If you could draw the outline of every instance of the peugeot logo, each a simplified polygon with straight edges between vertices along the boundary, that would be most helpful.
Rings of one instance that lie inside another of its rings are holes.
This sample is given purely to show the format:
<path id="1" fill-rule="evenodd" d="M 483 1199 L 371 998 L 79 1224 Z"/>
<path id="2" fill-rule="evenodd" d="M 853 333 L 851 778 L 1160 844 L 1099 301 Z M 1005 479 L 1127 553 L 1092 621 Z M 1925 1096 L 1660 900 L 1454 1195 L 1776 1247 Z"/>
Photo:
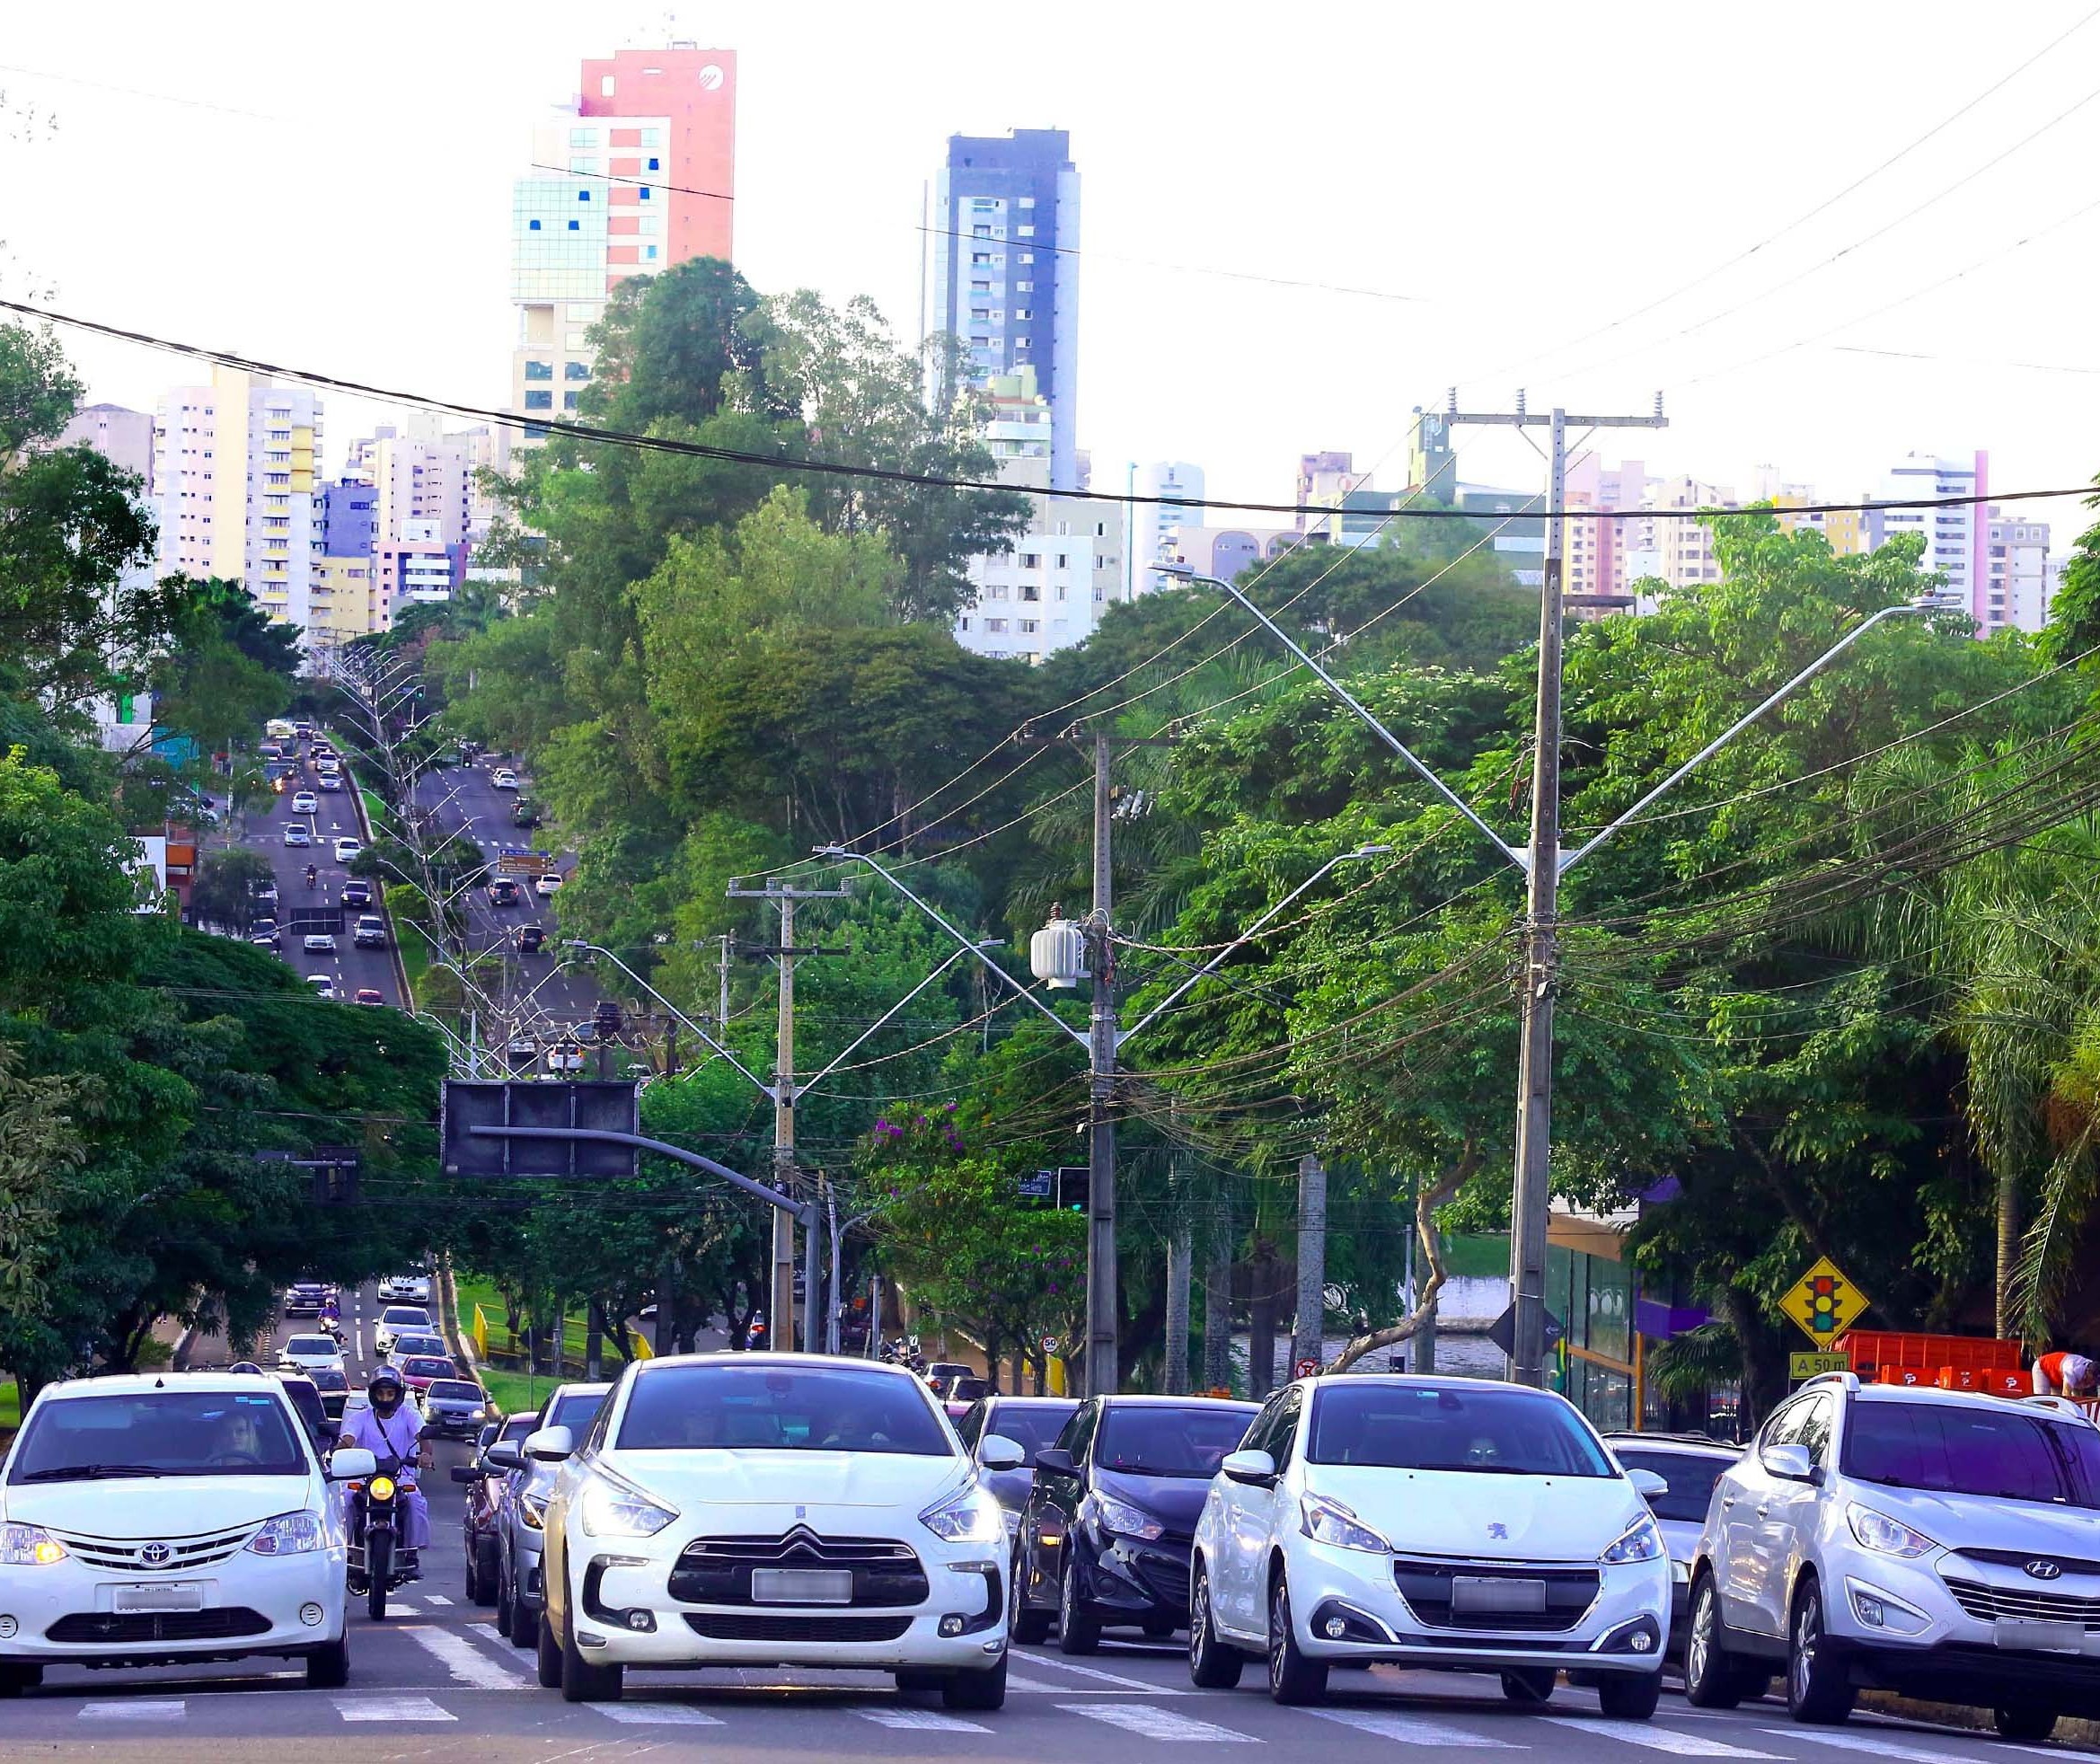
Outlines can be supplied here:
<path id="1" fill-rule="evenodd" d="M 147 1566 L 157 1566 L 166 1563 L 172 1553 L 169 1544 L 156 1541 L 144 1545 L 139 1551 L 139 1557 L 142 1563 Z"/>
<path id="2" fill-rule="evenodd" d="M 2023 1571 L 2029 1576 L 2038 1580 L 2051 1581 L 2058 1579 L 2063 1572 L 2060 1564 L 2043 1557 L 2026 1561 Z"/>
<path id="3" fill-rule="evenodd" d="M 1509 1538 L 1508 1527 L 1501 1522 L 1490 1522 L 1487 1528 L 1490 1539 L 1505 1540 Z"/>

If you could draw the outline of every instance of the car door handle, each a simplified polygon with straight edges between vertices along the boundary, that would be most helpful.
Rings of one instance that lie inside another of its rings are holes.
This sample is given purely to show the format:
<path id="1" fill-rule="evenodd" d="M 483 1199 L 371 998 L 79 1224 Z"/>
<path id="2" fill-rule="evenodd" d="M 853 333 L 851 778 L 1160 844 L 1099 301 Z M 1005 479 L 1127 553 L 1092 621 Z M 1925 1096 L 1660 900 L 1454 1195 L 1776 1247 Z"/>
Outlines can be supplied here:
<path id="1" fill-rule="evenodd" d="M 1757 1516 L 1760 1519 L 1767 1517 L 1769 1510 L 1768 1505 L 1761 1504 L 1756 1509 Z"/>
<path id="2" fill-rule="evenodd" d="M 1733 1495 L 1724 1495 L 1720 1504 L 1724 1509 L 1733 1507 L 1736 1502 L 1736 1497 Z"/>

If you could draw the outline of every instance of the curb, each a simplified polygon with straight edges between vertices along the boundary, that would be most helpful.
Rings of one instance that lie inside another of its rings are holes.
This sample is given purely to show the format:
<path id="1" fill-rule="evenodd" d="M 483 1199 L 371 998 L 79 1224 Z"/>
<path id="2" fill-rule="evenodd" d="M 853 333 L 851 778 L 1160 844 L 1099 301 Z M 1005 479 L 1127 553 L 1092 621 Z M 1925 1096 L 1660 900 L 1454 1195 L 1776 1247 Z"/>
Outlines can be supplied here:
<path id="1" fill-rule="evenodd" d="M 1948 1705 L 1910 1698 L 1890 1692 L 1869 1690 L 1860 1693 L 1860 1704 L 1876 1712 L 1916 1721 L 1991 1734 L 1996 1742 L 1996 1731 L 1990 1712 L 1972 1707 Z M 2100 1742 L 2100 1721 L 2067 1716 L 2060 1718 L 2053 1738 L 2056 1742 L 2087 1745 Z"/>
<path id="2" fill-rule="evenodd" d="M 471 1338 L 466 1336 L 461 1324 L 455 1281 L 448 1258 L 437 1273 L 437 1290 L 440 1297 L 440 1326 L 456 1361 L 478 1374 L 481 1364 Z"/>

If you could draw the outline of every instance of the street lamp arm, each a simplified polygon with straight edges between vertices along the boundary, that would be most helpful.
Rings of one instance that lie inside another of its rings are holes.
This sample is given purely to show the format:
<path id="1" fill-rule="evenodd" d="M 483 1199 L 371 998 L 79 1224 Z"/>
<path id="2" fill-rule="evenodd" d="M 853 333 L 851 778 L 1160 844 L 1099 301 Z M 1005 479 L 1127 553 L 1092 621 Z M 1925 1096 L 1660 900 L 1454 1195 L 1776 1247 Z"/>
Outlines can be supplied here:
<path id="1" fill-rule="evenodd" d="M 1609 838 L 1638 817 L 1650 806 L 1760 718 L 1825 668 L 1867 631 L 1886 619 L 1942 610 L 1930 599 L 1884 608 L 1861 622 L 1832 647 L 1730 726 L 1574 851 L 1561 857 L 1558 869 L 1563 875 Z"/>
<path id="2" fill-rule="evenodd" d="M 845 1047 L 827 1064 L 794 1090 L 796 1101 L 815 1090 L 824 1079 L 840 1067 L 843 1063 L 882 1028 L 908 1004 L 970 951 L 959 948 L 925 976 L 861 1034 Z"/>
<path id="3" fill-rule="evenodd" d="M 726 1060 L 763 1094 L 772 1098 L 775 1093 L 774 1086 L 757 1077 L 729 1048 L 689 1018 L 611 951 L 593 943 L 572 939 L 568 942 L 569 948 L 587 950 L 604 957 L 649 996 L 654 999 L 707 1045 Z"/>

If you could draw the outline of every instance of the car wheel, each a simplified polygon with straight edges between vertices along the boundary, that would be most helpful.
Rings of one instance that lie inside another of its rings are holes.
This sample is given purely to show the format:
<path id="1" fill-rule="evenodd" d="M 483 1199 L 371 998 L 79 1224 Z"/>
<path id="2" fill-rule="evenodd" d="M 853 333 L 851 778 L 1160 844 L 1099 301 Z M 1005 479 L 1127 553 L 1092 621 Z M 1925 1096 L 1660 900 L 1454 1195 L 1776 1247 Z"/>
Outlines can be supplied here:
<path id="1" fill-rule="evenodd" d="M 1309 1658 L 1301 1652 L 1293 1624 L 1286 1574 L 1278 1570 L 1271 1591 L 1268 1617 L 1268 1672 L 1271 1698 L 1279 1705 L 1297 1706 L 1313 1704 L 1324 1699 L 1328 1671 L 1325 1662 Z"/>
<path id="2" fill-rule="evenodd" d="M 494 1623 L 499 1633 L 507 1638 L 513 1619 L 513 1601 L 507 1557 L 499 1553 L 496 1578 Z"/>
<path id="3" fill-rule="evenodd" d="M 348 1684 L 349 1674 L 349 1656 L 347 1627 L 345 1636 L 336 1643 L 309 1654 L 305 1661 L 305 1679 L 309 1689 L 338 1689 Z"/>
<path id="4" fill-rule="evenodd" d="M 560 1688 L 565 1702 L 578 1703 L 620 1700 L 623 1688 L 623 1668 L 616 1664 L 599 1665 L 585 1661 L 574 1640 L 572 1628 L 565 1627 L 560 1640 Z"/>
<path id="5" fill-rule="evenodd" d="M 945 1687 L 946 1675 L 933 1670 L 922 1668 L 899 1668 L 892 1675 L 900 1694 L 909 1694 L 940 1690 Z"/>
<path id="6" fill-rule="evenodd" d="M 42 1680 L 41 1665 L 27 1663 L 0 1662 L 0 1698 L 14 1698 L 40 1684 Z"/>
<path id="7" fill-rule="evenodd" d="M 512 1621 L 508 1636 L 513 1644 L 523 1650 L 535 1647 L 539 1632 L 543 1625 L 542 1616 L 525 1605 L 522 1598 L 514 1593 L 512 1603 Z"/>
<path id="8" fill-rule="evenodd" d="M 1038 1645 L 1047 1638 L 1051 1620 L 1050 1614 L 1031 1607 L 1027 1595 L 1027 1560 L 1025 1549 L 1017 1547 L 1010 1564 L 1008 1606 L 1010 1641 L 1016 1645 Z"/>
<path id="9" fill-rule="evenodd" d="M 1557 1673 L 1549 1669 L 1509 1669 L 1500 1672 L 1501 1689 L 1505 1698 L 1513 1703 L 1526 1707 L 1542 1707 L 1549 1701 L 1556 1687 Z"/>
<path id="10" fill-rule="evenodd" d="M 1080 1595 L 1078 1566 L 1074 1547 L 1068 1543 L 1059 1586 L 1058 1627 L 1058 1651 L 1068 1655 L 1086 1655 L 1099 1651 L 1101 1625 Z"/>
<path id="11" fill-rule="evenodd" d="M 949 1709 L 989 1711 L 1001 1708 L 1006 1698 L 1008 1671 L 1007 1656 L 1003 1654 L 992 1670 L 959 1672 L 949 1675 L 942 1684 L 943 1706 Z"/>
<path id="12" fill-rule="evenodd" d="M 1717 1595 L 1711 1574 L 1703 1573 L 1692 1590 L 1683 1663 L 1686 1701 L 1695 1707 L 1722 1709 L 1736 1707 L 1743 1695 L 1738 1664 L 1723 1648 Z"/>
<path id="13" fill-rule="evenodd" d="M 481 1579 L 478 1549 L 472 1538 L 469 1536 L 465 1541 L 464 1557 L 465 1561 L 463 1595 L 467 1603 L 477 1606 L 482 1604 Z"/>
<path id="14" fill-rule="evenodd" d="M 535 1644 L 535 1663 L 537 1680 L 542 1688 L 557 1690 L 562 1684 L 562 1653 L 558 1641 L 555 1626 L 550 1613 L 543 1615 Z"/>
<path id="15" fill-rule="evenodd" d="M 1658 1671 L 1635 1674 L 1613 1673 L 1603 1676 L 1597 1688 L 1601 1715 L 1619 1720 L 1646 1721 L 1652 1718 L 1658 1706 L 1662 1685 L 1662 1674 Z"/>
<path id="16" fill-rule="evenodd" d="M 1200 1689 L 1231 1689 L 1239 1684 L 1245 1663 L 1244 1654 L 1217 1638 L 1213 1623 L 1211 1600 L 1207 1571 L 1198 1566 L 1192 1587 L 1188 1646 L 1190 1680 Z"/>
<path id="17" fill-rule="evenodd" d="M 2036 1742 L 2046 1741 L 2052 1735 L 2060 1717 L 2055 1711 L 2043 1708 L 2024 1707 L 1999 1707 L 1992 1710 L 1993 1725 L 2001 1737 L 2013 1741 Z"/>
<path id="18" fill-rule="evenodd" d="M 498 1570 L 493 1565 L 480 1565 L 477 1570 L 477 1583 L 480 1591 L 473 1602 L 483 1608 L 493 1606 L 497 1601 Z"/>
<path id="19" fill-rule="evenodd" d="M 1178 1626 L 1170 1615 L 1164 1613 L 1156 1613 L 1143 1618 L 1141 1630 L 1146 1638 L 1156 1641 L 1166 1640 L 1174 1635 Z"/>
<path id="20" fill-rule="evenodd" d="M 1842 1662 L 1833 1655 L 1827 1644 L 1820 1585 L 1813 1577 L 1807 1577 L 1796 1592 L 1790 1626 L 1787 1675 L 1787 1703 L 1790 1714 L 1798 1722 L 1822 1724 L 1842 1724 L 1852 1711 L 1856 1694 L 1845 1672 Z"/>

